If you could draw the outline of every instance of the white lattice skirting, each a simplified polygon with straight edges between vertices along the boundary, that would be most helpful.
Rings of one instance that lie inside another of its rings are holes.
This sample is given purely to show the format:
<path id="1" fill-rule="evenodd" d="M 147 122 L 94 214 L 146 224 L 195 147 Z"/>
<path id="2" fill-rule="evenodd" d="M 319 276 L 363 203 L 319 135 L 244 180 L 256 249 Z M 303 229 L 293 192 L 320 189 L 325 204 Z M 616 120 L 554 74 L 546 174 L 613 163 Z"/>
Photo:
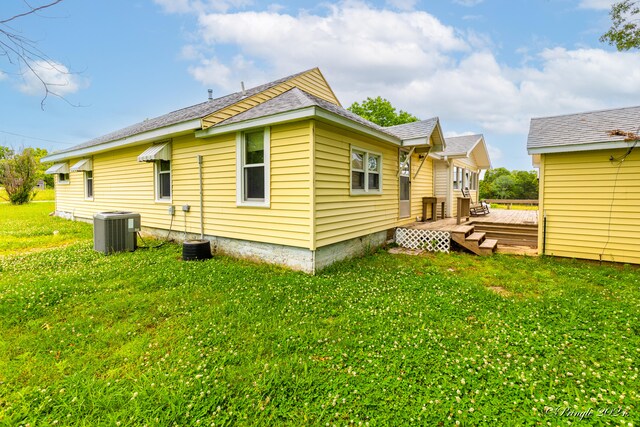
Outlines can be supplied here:
<path id="1" fill-rule="evenodd" d="M 397 228 L 395 234 L 395 240 L 398 245 L 404 248 L 413 249 L 422 249 L 433 252 L 443 252 L 448 253 L 450 250 L 450 233 L 445 231 Z"/>

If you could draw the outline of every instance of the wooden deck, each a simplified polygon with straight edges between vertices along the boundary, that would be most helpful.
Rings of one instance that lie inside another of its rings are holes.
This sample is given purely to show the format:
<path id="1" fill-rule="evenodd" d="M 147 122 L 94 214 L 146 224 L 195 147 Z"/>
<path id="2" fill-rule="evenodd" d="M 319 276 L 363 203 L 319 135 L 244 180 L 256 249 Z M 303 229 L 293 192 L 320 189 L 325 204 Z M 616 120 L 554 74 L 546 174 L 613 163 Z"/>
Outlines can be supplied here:
<path id="1" fill-rule="evenodd" d="M 460 232 L 468 228 L 468 226 L 473 226 L 476 231 L 484 233 L 487 238 L 498 240 L 497 252 L 505 253 L 526 254 L 533 255 L 537 254 L 538 210 L 522 210 L 492 209 L 488 215 L 470 217 L 468 221 L 456 225 L 456 218 L 447 218 L 443 220 L 412 223 L 404 227 L 425 230 L 435 230 L 451 232 Z"/>
<path id="2" fill-rule="evenodd" d="M 538 222 L 538 210 L 519 210 L 497 209 L 492 209 L 490 214 L 479 216 L 471 216 L 467 222 L 461 222 L 461 225 L 476 225 L 485 223 L 499 225 L 499 224 L 510 225 L 528 225 L 537 226 Z M 411 223 L 403 228 L 414 228 L 428 230 L 455 231 L 458 226 L 455 217 L 436 221 L 419 222 Z"/>

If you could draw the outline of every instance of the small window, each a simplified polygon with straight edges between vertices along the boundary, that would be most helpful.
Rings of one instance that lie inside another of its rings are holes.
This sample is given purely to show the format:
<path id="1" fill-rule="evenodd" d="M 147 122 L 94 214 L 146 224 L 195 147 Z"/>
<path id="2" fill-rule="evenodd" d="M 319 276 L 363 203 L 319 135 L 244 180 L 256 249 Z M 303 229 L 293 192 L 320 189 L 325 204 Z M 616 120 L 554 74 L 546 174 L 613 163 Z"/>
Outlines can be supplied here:
<path id="1" fill-rule="evenodd" d="M 237 141 L 238 145 L 237 150 L 237 178 L 238 182 L 237 195 L 237 204 L 247 206 L 268 207 L 270 198 L 269 161 L 270 133 L 269 127 L 265 129 L 251 132 L 239 133 Z"/>
<path id="2" fill-rule="evenodd" d="M 70 179 L 70 174 L 68 173 L 59 173 L 58 176 L 58 184 L 68 184 Z"/>
<path id="3" fill-rule="evenodd" d="M 156 199 L 162 201 L 171 200 L 171 161 L 167 160 L 159 160 L 155 162 L 156 174 Z"/>
<path id="4" fill-rule="evenodd" d="M 351 152 L 351 160 L 350 164 L 351 174 L 351 194 L 380 193 L 382 190 L 382 158 L 381 154 L 376 153 L 356 148 L 353 148 Z"/>
<path id="5" fill-rule="evenodd" d="M 454 167 L 453 170 L 453 189 L 460 189 L 459 180 L 459 169 L 458 167 Z"/>
<path id="6" fill-rule="evenodd" d="M 86 171 L 84 172 L 85 184 L 85 198 L 88 199 L 93 199 L 93 172 L 91 171 Z"/>

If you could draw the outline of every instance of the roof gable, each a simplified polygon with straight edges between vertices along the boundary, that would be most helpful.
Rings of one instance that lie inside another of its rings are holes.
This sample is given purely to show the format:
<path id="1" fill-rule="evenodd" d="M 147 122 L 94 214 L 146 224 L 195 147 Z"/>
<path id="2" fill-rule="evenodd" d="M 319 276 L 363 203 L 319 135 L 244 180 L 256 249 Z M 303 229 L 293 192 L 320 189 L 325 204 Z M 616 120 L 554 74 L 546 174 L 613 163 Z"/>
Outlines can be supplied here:
<path id="1" fill-rule="evenodd" d="M 441 152 L 437 153 L 441 156 L 454 157 L 465 157 L 473 160 L 480 169 L 487 169 L 491 168 L 491 163 L 486 143 L 482 134 L 474 134 L 472 135 L 466 135 L 455 137 L 449 137 L 445 139 L 446 145 L 445 149 Z"/>
<path id="2" fill-rule="evenodd" d="M 613 131 L 637 133 L 640 127 L 640 106 L 565 115 L 531 119 L 527 145 L 530 154 L 558 151 L 576 151 L 590 149 L 597 149 L 618 148 L 619 145 L 626 146 L 624 135 L 612 135 Z"/>
<path id="3" fill-rule="evenodd" d="M 334 104 L 340 106 L 339 102 L 333 91 L 318 68 L 316 68 L 288 77 L 254 89 L 250 94 L 247 90 L 238 101 L 214 112 L 202 118 L 202 129 L 206 129 L 253 108 L 280 95 L 293 88 L 298 88 L 319 98 Z"/>

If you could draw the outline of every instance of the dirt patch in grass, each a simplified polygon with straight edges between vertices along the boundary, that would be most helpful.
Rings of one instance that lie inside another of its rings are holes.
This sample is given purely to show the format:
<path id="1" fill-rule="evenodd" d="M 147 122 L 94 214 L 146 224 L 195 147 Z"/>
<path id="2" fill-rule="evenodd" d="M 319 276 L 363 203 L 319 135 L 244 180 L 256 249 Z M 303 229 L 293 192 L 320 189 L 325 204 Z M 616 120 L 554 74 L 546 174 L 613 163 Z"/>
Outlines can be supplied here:
<path id="1" fill-rule="evenodd" d="M 513 293 L 504 288 L 500 286 L 489 286 L 488 289 L 497 294 L 504 297 L 509 297 L 513 296 Z"/>

